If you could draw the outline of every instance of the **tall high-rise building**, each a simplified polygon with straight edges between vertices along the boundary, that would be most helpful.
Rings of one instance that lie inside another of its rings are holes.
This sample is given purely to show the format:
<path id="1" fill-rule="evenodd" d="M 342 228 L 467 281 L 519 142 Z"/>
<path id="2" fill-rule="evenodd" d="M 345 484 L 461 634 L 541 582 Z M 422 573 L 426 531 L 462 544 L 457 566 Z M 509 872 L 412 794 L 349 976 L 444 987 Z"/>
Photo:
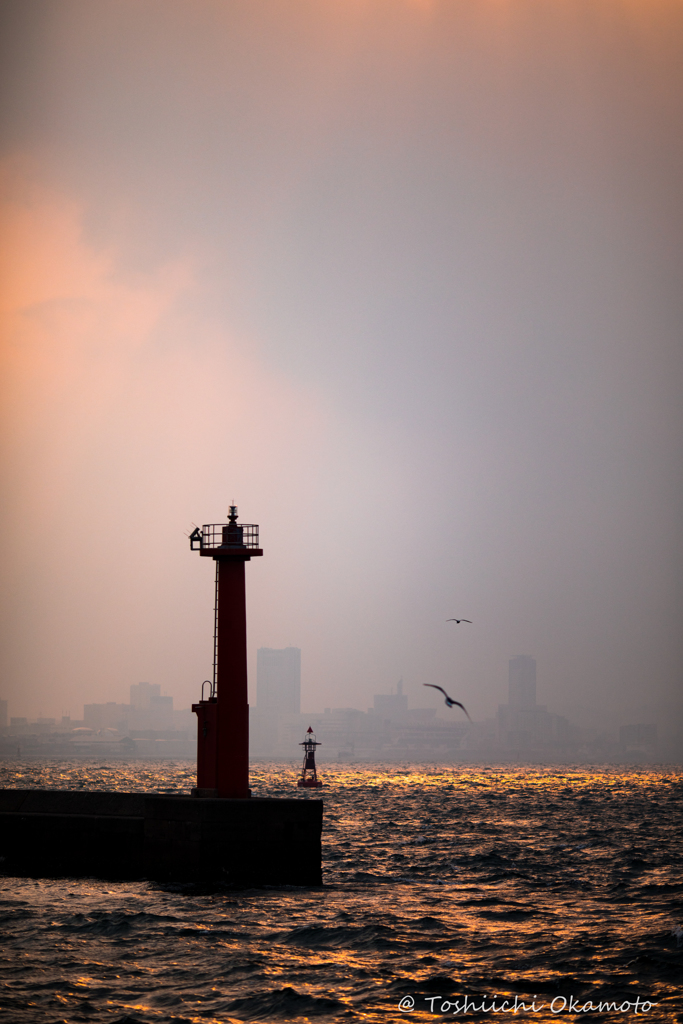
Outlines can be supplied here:
<path id="1" fill-rule="evenodd" d="M 505 748 L 519 752 L 525 750 L 546 750 L 555 746 L 562 748 L 568 741 L 568 724 L 565 718 L 547 712 L 547 706 L 536 704 L 536 661 L 533 657 L 521 655 L 509 660 L 509 704 L 499 705 L 497 717 L 498 721 L 499 742 Z"/>
<path id="2" fill-rule="evenodd" d="M 520 710 L 533 710 L 536 706 L 536 660 L 529 656 L 519 655 L 509 660 L 509 705 L 511 709 Z"/>
<path id="3" fill-rule="evenodd" d="M 300 704 L 301 652 L 299 648 L 289 647 L 284 649 L 259 648 L 257 652 L 257 706 L 259 713 L 300 714 Z"/>

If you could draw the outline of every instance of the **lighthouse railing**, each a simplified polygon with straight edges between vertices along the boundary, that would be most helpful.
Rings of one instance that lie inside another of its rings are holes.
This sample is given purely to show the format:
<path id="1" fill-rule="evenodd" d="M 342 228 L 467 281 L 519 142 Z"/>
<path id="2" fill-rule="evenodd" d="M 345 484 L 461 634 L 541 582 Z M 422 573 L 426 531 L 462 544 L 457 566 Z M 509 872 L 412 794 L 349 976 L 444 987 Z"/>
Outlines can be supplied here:
<path id="1" fill-rule="evenodd" d="M 224 537 L 225 523 L 218 524 L 204 524 L 200 530 L 196 529 L 190 539 L 193 550 L 212 550 L 225 546 Z M 241 534 L 241 546 L 250 549 L 259 549 L 259 526 L 254 524 L 239 524 L 237 528 Z"/>

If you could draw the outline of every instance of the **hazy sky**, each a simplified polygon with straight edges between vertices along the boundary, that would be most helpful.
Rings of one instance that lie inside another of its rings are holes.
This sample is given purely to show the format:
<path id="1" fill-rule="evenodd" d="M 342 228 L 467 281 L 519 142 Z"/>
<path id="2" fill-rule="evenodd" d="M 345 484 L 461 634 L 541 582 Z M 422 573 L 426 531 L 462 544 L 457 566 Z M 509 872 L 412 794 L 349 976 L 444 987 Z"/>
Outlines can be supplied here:
<path id="1" fill-rule="evenodd" d="M 671 0 L 14 0 L 3 3 L 1 205 L 2 228 L 4 665 L 0 689 L 14 715 L 81 715 L 83 701 L 127 701 L 129 684 L 147 679 L 187 708 L 211 668 L 213 564 L 190 552 L 186 535 L 195 523 L 220 522 L 234 499 L 243 521 L 260 523 L 264 557 L 246 565 L 252 700 L 257 646 L 301 646 L 303 707 L 368 706 L 402 676 L 413 707 L 439 705 L 421 683 L 442 683 L 479 718 L 506 699 L 507 660 L 520 652 L 537 657 L 539 701 L 585 725 L 671 719 L 680 702 L 683 61 L 683 3 Z M 445 624 L 454 615 L 473 619 L 473 626 Z"/>

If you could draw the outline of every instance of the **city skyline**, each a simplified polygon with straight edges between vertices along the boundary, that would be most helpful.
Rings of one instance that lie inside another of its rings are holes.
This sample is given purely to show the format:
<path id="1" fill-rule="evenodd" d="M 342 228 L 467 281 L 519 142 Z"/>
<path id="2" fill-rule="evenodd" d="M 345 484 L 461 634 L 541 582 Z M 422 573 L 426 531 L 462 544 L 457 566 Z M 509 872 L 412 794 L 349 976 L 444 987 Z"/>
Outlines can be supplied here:
<path id="1" fill-rule="evenodd" d="M 472 729 L 438 701 L 431 700 L 416 689 L 410 702 L 401 677 L 388 693 L 372 694 L 372 706 L 362 709 L 349 706 L 301 709 L 299 697 L 301 650 L 290 646 L 284 649 L 260 648 L 257 653 L 261 700 L 250 708 L 250 755 L 258 761 L 264 757 L 287 758 L 299 747 L 299 733 L 311 723 L 321 730 L 327 746 L 322 759 L 371 761 L 375 757 L 424 758 L 430 749 L 442 757 L 501 758 L 548 755 L 571 760 L 579 751 L 594 758 L 618 757 L 624 753 L 656 759 L 659 752 L 673 759 L 681 756 L 681 735 L 675 724 L 647 720 L 627 722 L 618 715 L 607 729 L 582 729 L 537 700 L 537 660 L 529 655 L 516 655 L 508 660 L 507 703 L 499 703 L 495 712 L 471 723 Z M 130 703 L 84 704 L 83 719 L 9 716 L 7 701 L 0 700 L 0 732 L 5 731 L 7 738 L 56 733 L 66 737 L 71 732 L 88 753 L 87 733 L 113 743 L 130 736 L 136 745 L 120 750 L 120 756 L 166 756 L 195 757 L 197 723 L 191 709 L 174 709 L 172 696 L 161 695 L 161 685 L 144 682 L 129 685 Z"/>

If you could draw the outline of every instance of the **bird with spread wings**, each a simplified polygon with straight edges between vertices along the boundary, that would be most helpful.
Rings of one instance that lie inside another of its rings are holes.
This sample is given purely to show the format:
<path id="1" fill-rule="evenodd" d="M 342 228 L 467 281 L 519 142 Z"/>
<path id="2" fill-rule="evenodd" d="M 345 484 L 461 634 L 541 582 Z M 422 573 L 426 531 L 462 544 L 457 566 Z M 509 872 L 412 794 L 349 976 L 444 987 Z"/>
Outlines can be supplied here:
<path id="1" fill-rule="evenodd" d="M 466 709 L 463 704 L 449 697 L 449 696 L 443 688 L 434 684 L 422 684 L 425 686 L 439 690 L 445 696 L 445 703 L 447 707 L 459 706 L 463 710 L 470 721 L 472 721 Z"/>

